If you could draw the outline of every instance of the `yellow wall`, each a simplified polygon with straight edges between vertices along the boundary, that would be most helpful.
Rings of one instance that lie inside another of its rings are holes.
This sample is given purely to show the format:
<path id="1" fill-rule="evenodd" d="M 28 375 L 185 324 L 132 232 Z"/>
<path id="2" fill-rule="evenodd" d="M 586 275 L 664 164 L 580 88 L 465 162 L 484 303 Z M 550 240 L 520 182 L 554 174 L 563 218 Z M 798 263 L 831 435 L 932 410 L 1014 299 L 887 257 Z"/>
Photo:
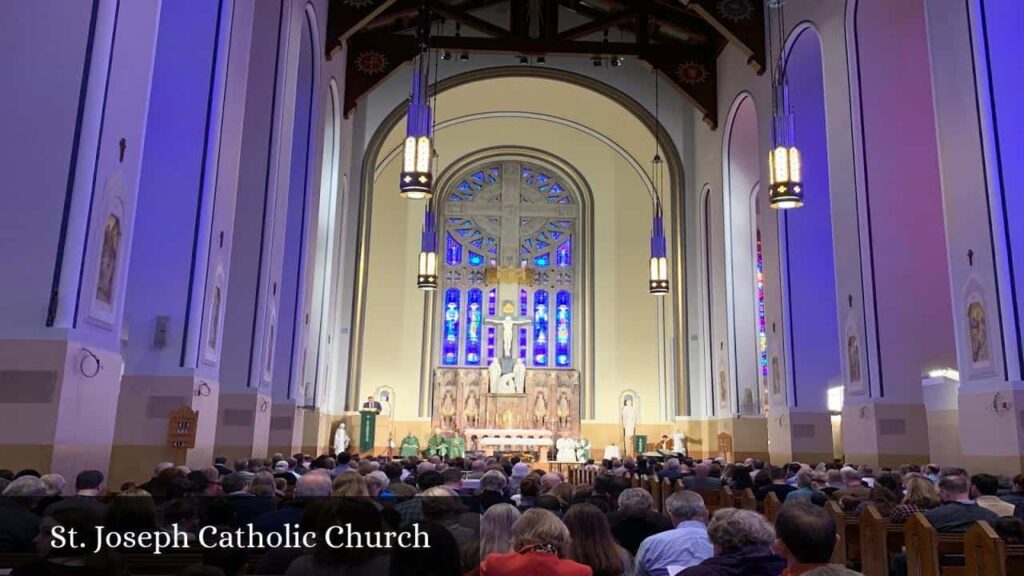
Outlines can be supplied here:
<path id="1" fill-rule="evenodd" d="M 438 104 L 439 125 L 454 116 L 466 116 L 491 111 L 539 114 L 545 117 L 480 118 L 439 129 L 435 140 L 441 168 L 471 152 L 496 147 L 518 146 L 540 149 L 566 161 L 582 174 L 592 190 L 594 205 L 594 345 L 596 400 L 595 423 L 618 422 L 617 400 L 621 390 L 636 389 L 641 399 L 640 424 L 658 421 L 660 412 L 657 361 L 656 300 L 647 293 L 650 222 L 653 207 L 643 178 L 609 142 L 613 142 L 644 169 L 649 169 L 654 144 L 653 135 L 627 112 L 602 95 L 557 81 L 519 78 L 490 80 L 462 86 L 443 93 Z M 400 161 L 387 155 L 398 147 L 405 130 L 402 124 L 385 141 L 373 194 L 365 324 L 360 391 L 361 399 L 383 385 L 394 386 L 396 420 L 413 420 L 417 416 L 424 296 L 414 285 L 423 203 L 398 198 L 397 189 Z M 599 136 L 557 121 L 554 116 L 598 131 Z M 665 318 L 671 327 L 670 312 Z"/>

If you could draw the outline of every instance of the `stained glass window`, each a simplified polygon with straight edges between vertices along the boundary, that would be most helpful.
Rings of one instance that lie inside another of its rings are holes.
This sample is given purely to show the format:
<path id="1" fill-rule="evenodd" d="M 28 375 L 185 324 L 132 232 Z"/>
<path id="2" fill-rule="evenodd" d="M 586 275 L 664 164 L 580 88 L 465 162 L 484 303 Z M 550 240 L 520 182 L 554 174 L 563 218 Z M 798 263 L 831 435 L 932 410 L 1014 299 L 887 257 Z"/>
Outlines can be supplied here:
<path id="1" fill-rule="evenodd" d="M 558 368 L 571 366 L 572 298 L 571 292 L 563 290 L 557 293 L 555 315 L 555 364 Z"/>
<path id="2" fill-rule="evenodd" d="M 768 375 L 768 361 L 765 308 L 765 293 L 764 268 L 763 264 L 761 235 L 760 230 L 757 230 L 756 237 L 756 285 L 758 341 L 759 363 L 762 379 L 766 382 Z"/>
<path id="3" fill-rule="evenodd" d="M 441 353 L 437 363 L 443 366 L 484 366 L 501 354 L 501 329 L 487 322 L 505 315 L 501 308 L 510 303 L 516 311 L 510 315 L 526 321 L 514 329 L 513 352 L 530 367 L 573 368 L 576 342 L 573 304 L 578 282 L 578 257 L 575 253 L 579 202 L 572 188 L 556 170 L 517 160 L 501 160 L 475 166 L 453 180 L 457 182 L 439 195 L 440 233 L 444 246 L 441 292 Z M 510 288 L 496 282 L 494 271 L 500 262 L 502 267 L 523 266 L 533 271 L 532 281 Z"/>
<path id="4" fill-rule="evenodd" d="M 549 313 L 548 308 L 549 305 L 548 292 L 544 290 L 537 290 L 534 294 L 533 339 L 533 364 L 536 366 L 548 366 Z"/>
<path id="5" fill-rule="evenodd" d="M 450 288 L 445 291 L 444 308 L 442 354 L 442 364 L 449 366 L 458 365 L 459 355 L 459 332 L 461 297 L 460 290 L 456 288 Z"/>
<path id="6" fill-rule="evenodd" d="M 467 296 L 467 321 L 465 351 L 466 365 L 480 365 L 481 356 L 482 318 L 482 302 L 483 294 L 481 290 L 477 288 L 473 288 L 468 291 Z"/>
<path id="7" fill-rule="evenodd" d="M 491 325 L 486 327 L 487 341 L 487 359 L 488 365 L 495 356 L 496 330 L 495 326 Z M 488 292 L 487 311 L 487 315 L 492 318 L 496 313 L 497 295 L 497 288 L 491 288 Z"/>

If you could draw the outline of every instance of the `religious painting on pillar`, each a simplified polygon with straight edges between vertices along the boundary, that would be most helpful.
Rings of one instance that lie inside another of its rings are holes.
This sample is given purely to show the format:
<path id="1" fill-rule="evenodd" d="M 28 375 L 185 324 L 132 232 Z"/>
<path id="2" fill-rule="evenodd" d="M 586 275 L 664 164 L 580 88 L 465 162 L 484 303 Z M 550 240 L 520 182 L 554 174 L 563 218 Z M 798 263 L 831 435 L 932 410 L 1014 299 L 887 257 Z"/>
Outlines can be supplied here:
<path id="1" fill-rule="evenodd" d="M 579 414 L 578 332 L 576 319 L 581 280 L 577 251 L 581 205 L 575 187 L 555 169 L 536 162 L 508 158 L 485 161 L 457 174 L 440 196 L 440 244 L 443 248 L 440 276 L 438 353 L 434 358 L 434 397 L 441 399 L 434 421 L 444 429 L 480 425 L 570 430 L 578 430 Z M 450 394 L 458 413 L 454 419 L 447 416 L 446 387 L 449 382 L 456 388 Z"/>
<path id="2" fill-rule="evenodd" d="M 964 303 L 964 308 L 967 342 L 969 343 L 968 358 L 971 377 L 995 375 L 995 365 L 993 361 L 988 318 L 988 306 L 982 286 L 976 277 L 972 276 L 967 283 L 966 295 Z"/>
<path id="3" fill-rule="evenodd" d="M 845 393 L 855 395 L 863 394 L 865 390 L 861 346 L 861 340 L 852 315 L 847 320 L 844 343 L 844 348 L 846 380 Z"/>
<path id="4" fill-rule="evenodd" d="M 120 268 L 125 232 L 124 225 L 125 207 L 122 195 L 122 175 L 118 171 L 105 182 L 103 191 L 101 207 L 97 209 L 95 226 L 97 231 L 93 233 L 91 242 L 99 248 L 92 265 L 93 289 L 89 312 L 89 317 L 109 327 L 114 324 L 117 305 L 119 278 L 122 274 Z"/>

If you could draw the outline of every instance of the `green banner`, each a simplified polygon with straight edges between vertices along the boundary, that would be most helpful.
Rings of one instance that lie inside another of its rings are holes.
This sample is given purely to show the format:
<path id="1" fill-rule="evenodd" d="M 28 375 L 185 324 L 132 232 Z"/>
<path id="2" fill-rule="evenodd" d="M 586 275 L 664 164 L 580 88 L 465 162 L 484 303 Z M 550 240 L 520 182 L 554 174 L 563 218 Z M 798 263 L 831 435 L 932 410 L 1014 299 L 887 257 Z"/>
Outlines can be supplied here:
<path id="1" fill-rule="evenodd" d="M 647 435 L 634 435 L 633 438 L 634 450 L 634 454 L 641 454 L 647 451 Z"/>
<path id="2" fill-rule="evenodd" d="M 359 451 L 364 452 L 372 452 L 374 447 L 376 413 L 372 411 L 360 411 Z"/>

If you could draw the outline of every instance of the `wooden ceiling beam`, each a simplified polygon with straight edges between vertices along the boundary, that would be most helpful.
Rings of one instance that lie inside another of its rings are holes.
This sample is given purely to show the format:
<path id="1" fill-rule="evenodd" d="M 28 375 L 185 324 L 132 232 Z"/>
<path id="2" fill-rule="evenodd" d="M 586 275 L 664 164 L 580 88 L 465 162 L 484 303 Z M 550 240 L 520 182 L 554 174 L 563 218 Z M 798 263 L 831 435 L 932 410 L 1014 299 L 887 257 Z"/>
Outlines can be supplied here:
<path id="1" fill-rule="evenodd" d="M 747 56 L 747 64 L 758 74 L 762 74 L 766 68 L 765 5 L 761 0 L 746 0 L 727 5 L 710 0 L 679 0 L 688 8 L 699 15 Z"/>
<path id="2" fill-rule="evenodd" d="M 558 34 L 558 39 L 573 40 L 620 25 L 633 20 L 637 17 L 637 12 L 633 10 L 623 10 L 600 17 L 591 21 L 563 31 Z"/>

